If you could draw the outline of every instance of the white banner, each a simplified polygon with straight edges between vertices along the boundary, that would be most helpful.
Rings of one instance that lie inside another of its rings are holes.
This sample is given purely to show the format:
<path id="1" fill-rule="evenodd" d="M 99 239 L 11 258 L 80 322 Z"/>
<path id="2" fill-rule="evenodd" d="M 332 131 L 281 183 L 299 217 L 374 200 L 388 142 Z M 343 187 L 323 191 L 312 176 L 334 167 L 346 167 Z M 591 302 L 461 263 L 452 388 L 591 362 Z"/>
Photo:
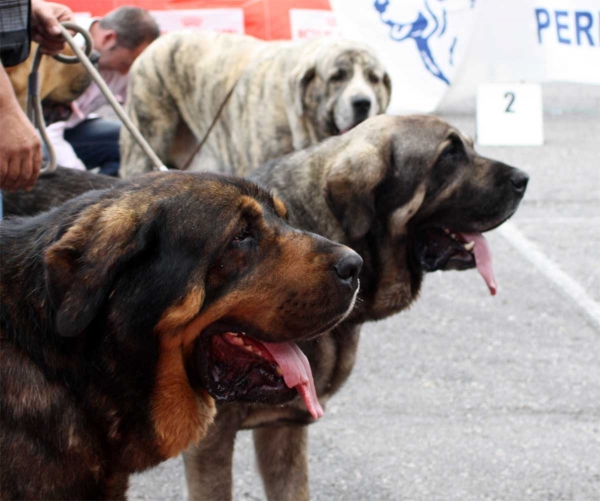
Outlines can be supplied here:
<path id="1" fill-rule="evenodd" d="M 475 16 L 477 0 L 330 0 L 343 36 L 371 44 L 375 48 L 387 68 L 393 82 L 392 97 L 389 112 L 394 113 L 434 111 L 450 86 L 467 48 Z"/>
<path id="2" fill-rule="evenodd" d="M 600 0 L 535 0 L 534 13 L 536 24 L 536 42 L 544 49 L 545 63 L 545 76 L 547 80 L 554 80 L 587 83 L 600 83 Z"/>

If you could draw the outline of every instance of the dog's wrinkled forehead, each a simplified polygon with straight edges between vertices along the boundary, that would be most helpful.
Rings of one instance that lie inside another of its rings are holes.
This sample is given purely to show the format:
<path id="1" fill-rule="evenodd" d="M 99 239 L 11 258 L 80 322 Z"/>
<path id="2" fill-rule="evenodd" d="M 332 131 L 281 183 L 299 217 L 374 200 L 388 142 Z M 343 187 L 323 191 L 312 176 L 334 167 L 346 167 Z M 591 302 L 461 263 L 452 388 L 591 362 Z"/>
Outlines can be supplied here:
<path id="1" fill-rule="evenodd" d="M 423 115 L 404 116 L 390 118 L 391 143 L 394 149 L 394 156 L 397 168 L 404 169 L 408 168 L 426 172 L 432 167 L 439 153 L 447 145 L 453 129 L 448 123 L 434 116 Z"/>
<path id="2" fill-rule="evenodd" d="M 168 173 L 159 173 L 147 175 L 149 181 L 139 184 L 140 189 L 136 196 L 140 198 L 150 195 L 152 199 L 165 203 L 174 198 L 188 199 L 190 203 L 197 201 L 206 207 L 215 207 L 219 208 L 226 207 L 241 197 L 248 197 L 254 199 L 260 204 L 277 210 L 276 203 L 271 194 L 256 184 L 240 178 L 208 173 L 190 173 L 170 172 Z"/>
<path id="3" fill-rule="evenodd" d="M 350 46 L 341 44 L 330 48 L 328 51 L 323 51 L 317 58 L 317 70 L 321 75 L 325 76 L 334 69 L 342 68 L 348 70 L 352 70 L 356 64 L 364 70 L 370 69 L 375 70 L 383 70 L 377 58 L 367 47 L 357 46 Z"/>
<path id="4" fill-rule="evenodd" d="M 238 221 L 243 215 L 255 217 L 286 217 L 286 209 L 284 204 L 259 186 L 244 179 L 203 173 L 187 173 L 173 172 L 144 175 L 144 179 L 135 181 L 135 186 L 128 185 L 116 190 L 110 208 L 110 212 L 120 211 L 133 214 L 140 223 L 158 216 L 166 222 L 165 230 L 173 236 L 182 237 L 187 236 L 191 238 L 194 234 L 204 234 L 209 230 L 219 228 L 223 232 Z"/>

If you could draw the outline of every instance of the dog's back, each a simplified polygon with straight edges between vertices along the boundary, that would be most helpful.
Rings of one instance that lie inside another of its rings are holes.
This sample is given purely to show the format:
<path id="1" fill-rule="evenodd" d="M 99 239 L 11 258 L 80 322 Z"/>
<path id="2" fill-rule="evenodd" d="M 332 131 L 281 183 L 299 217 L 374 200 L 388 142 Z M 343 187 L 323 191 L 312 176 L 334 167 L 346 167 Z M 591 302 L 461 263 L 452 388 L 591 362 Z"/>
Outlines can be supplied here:
<path id="1" fill-rule="evenodd" d="M 2 201 L 4 217 L 13 216 L 32 216 L 57 206 L 90 190 L 105 189 L 113 187 L 125 181 L 122 180 L 85 171 L 58 167 L 56 172 L 40 176 L 33 189 L 28 192 L 3 193 Z"/>
<path id="2" fill-rule="evenodd" d="M 372 49 L 356 42 L 326 38 L 304 41 L 262 41 L 246 35 L 174 32 L 160 38 L 139 57 L 131 68 L 127 108 L 129 116 L 165 164 L 185 170 L 211 170 L 245 175 L 251 169 L 270 159 L 301 149 L 349 129 L 369 116 L 383 112 L 388 105 L 391 81 Z M 149 161 L 127 131 L 123 130 L 121 136 L 121 176 L 127 178 L 152 169 Z"/>

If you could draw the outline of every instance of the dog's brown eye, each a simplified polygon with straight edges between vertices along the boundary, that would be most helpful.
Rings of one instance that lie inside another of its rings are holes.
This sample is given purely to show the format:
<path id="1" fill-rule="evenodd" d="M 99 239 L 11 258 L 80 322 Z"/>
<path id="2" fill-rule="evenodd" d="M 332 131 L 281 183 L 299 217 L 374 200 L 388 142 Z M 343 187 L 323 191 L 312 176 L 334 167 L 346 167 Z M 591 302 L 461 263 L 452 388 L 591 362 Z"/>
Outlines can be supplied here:
<path id="1" fill-rule="evenodd" d="M 452 158 L 456 152 L 456 148 L 451 144 L 450 144 L 441 152 L 438 158 L 440 161 L 443 160 L 448 160 Z"/>
<path id="2" fill-rule="evenodd" d="M 246 240 L 252 236 L 251 232 L 249 231 L 248 227 L 245 227 L 233 238 L 232 243 L 234 244 L 238 244 Z"/>
<path id="3" fill-rule="evenodd" d="M 370 82 L 371 83 L 375 85 L 379 83 L 380 82 L 380 78 L 374 73 L 369 73 L 368 78 Z"/>
<path id="4" fill-rule="evenodd" d="M 332 82 L 338 82 L 343 80 L 346 79 L 347 75 L 347 71 L 342 69 L 340 69 L 334 73 L 330 78 L 331 83 Z"/>

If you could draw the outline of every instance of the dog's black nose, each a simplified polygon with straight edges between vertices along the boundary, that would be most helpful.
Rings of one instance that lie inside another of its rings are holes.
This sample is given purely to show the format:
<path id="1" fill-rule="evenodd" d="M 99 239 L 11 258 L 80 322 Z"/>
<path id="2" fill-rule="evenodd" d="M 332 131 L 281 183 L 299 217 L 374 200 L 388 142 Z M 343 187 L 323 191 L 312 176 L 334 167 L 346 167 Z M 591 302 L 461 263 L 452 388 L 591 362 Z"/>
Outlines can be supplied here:
<path id="1" fill-rule="evenodd" d="M 511 177 L 511 182 L 514 188 L 517 193 L 522 194 L 525 192 L 529 180 L 529 176 L 525 172 L 517 170 Z"/>
<path id="2" fill-rule="evenodd" d="M 371 105 L 371 100 L 367 98 L 363 97 L 356 97 L 352 99 L 352 104 L 355 113 L 357 117 L 366 117 L 370 111 Z"/>
<path id="3" fill-rule="evenodd" d="M 357 282 L 358 276 L 362 267 L 363 260 L 355 251 L 348 250 L 340 260 L 334 266 L 335 271 L 341 282 L 346 283 L 354 288 Z"/>

